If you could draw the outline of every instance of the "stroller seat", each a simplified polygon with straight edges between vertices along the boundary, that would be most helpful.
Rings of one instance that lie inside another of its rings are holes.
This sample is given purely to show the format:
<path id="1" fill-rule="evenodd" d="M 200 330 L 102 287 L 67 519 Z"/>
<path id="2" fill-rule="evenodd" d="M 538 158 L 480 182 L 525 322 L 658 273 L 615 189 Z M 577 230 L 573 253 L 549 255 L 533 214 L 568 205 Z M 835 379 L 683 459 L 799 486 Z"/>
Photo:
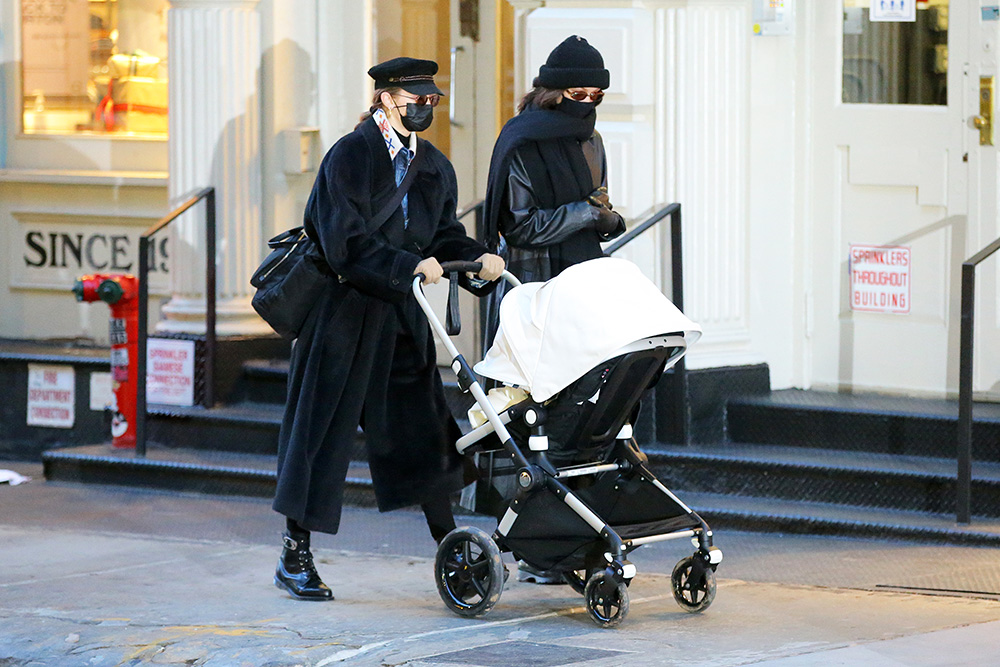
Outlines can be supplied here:
<path id="1" fill-rule="evenodd" d="M 536 403 L 525 391 L 520 401 L 504 406 L 498 416 L 518 442 L 526 442 L 531 427 L 522 420 L 528 408 L 544 408 L 546 415 L 546 434 L 549 440 L 548 459 L 559 466 L 602 460 L 626 424 L 634 423 L 642 394 L 655 385 L 665 368 L 672 364 L 684 351 L 685 343 L 681 332 L 642 339 L 622 348 L 547 401 Z M 458 451 L 468 454 L 502 448 L 502 443 L 493 434 L 493 426 L 487 421 L 457 441 Z M 506 397 L 515 397 L 510 391 Z"/>

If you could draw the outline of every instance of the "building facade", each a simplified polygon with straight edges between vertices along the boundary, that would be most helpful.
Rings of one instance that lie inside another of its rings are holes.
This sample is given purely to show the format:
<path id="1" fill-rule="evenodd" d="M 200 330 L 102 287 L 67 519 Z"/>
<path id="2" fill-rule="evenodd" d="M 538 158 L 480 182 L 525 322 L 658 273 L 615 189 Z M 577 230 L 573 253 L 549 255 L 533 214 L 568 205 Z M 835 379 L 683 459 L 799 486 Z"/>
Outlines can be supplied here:
<path id="1" fill-rule="evenodd" d="M 684 222 L 685 310 L 706 332 L 688 358 L 690 368 L 735 367 L 767 363 L 773 388 L 794 387 L 944 396 L 958 391 L 960 263 L 999 236 L 996 145 L 987 117 L 992 117 L 1000 31 L 996 7 L 977 0 L 927 0 L 909 8 L 864 0 L 107 0 L 4 0 L 0 16 L 4 131 L 0 139 L 0 234 L 6 249 L 0 269 L 0 339 L 107 339 L 106 312 L 74 301 L 69 288 L 84 273 L 135 271 L 138 234 L 199 188 L 214 186 L 218 195 L 219 335 L 266 333 L 250 307 L 249 275 L 265 252 L 265 240 L 298 222 L 322 153 L 355 124 L 371 97 L 370 64 L 402 54 L 436 59 L 449 104 L 439 106 L 430 138 L 450 156 L 459 175 L 461 202 L 481 199 L 494 138 L 552 47 L 571 34 L 583 35 L 602 52 L 613 79 L 597 117 L 608 150 L 611 200 L 633 225 L 672 202 L 681 202 Z M 204 329 L 204 214 L 196 207 L 174 223 L 151 257 L 152 320 L 159 331 L 196 333 Z M 986 399 L 1000 390 L 1000 299 L 996 257 L 977 269 L 975 389 Z M 620 251 L 669 293 L 670 234 L 661 225 Z"/>

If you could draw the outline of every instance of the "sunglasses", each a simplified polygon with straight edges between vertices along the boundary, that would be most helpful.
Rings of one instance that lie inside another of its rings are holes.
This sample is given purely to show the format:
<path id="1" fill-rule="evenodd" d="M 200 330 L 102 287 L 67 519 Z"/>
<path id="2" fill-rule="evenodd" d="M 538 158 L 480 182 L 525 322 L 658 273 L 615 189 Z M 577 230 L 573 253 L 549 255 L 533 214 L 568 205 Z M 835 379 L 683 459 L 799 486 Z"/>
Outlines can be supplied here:
<path id="1" fill-rule="evenodd" d="M 420 95 L 414 96 L 398 95 L 409 102 L 421 106 L 428 104 L 432 107 L 438 106 L 440 99 L 440 95 L 436 94 L 432 94 L 428 95 Z"/>
<path id="2" fill-rule="evenodd" d="M 588 93 L 584 91 L 571 91 L 567 90 L 564 94 L 574 101 L 581 102 L 589 98 L 593 103 L 598 104 L 601 102 L 605 94 L 604 91 L 599 90 L 599 91 L 592 93 Z"/>

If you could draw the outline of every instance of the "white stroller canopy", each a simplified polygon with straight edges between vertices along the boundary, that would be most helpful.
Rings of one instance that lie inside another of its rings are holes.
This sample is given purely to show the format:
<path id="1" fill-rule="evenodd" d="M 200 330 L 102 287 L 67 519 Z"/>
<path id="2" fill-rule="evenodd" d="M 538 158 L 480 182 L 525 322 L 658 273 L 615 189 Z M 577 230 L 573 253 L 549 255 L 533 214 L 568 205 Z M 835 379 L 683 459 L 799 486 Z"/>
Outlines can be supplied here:
<path id="1" fill-rule="evenodd" d="M 688 347 L 701 336 L 701 328 L 685 316 L 631 262 L 613 258 L 598 258 L 569 267 L 558 276 L 546 282 L 527 283 L 512 289 L 503 299 L 500 309 L 500 322 L 494 343 L 482 361 L 475 365 L 474 370 L 484 376 L 528 389 L 536 402 L 547 400 L 623 347 L 642 339 L 665 334 L 682 334 Z"/>

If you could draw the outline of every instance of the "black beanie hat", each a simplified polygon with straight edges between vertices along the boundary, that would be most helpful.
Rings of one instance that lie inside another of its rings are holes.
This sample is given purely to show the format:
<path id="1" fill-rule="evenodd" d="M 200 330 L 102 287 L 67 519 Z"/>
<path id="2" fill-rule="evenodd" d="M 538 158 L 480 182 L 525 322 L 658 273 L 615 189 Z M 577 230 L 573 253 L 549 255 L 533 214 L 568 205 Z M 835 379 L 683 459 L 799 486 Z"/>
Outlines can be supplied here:
<path id="1" fill-rule="evenodd" d="M 610 82 L 610 73 L 604 66 L 603 58 L 598 50 L 589 44 L 585 38 L 573 35 L 562 42 L 550 53 L 545 64 L 540 67 L 539 73 L 532 85 L 553 89 L 563 89 L 577 87 L 594 87 L 606 89 Z"/>

